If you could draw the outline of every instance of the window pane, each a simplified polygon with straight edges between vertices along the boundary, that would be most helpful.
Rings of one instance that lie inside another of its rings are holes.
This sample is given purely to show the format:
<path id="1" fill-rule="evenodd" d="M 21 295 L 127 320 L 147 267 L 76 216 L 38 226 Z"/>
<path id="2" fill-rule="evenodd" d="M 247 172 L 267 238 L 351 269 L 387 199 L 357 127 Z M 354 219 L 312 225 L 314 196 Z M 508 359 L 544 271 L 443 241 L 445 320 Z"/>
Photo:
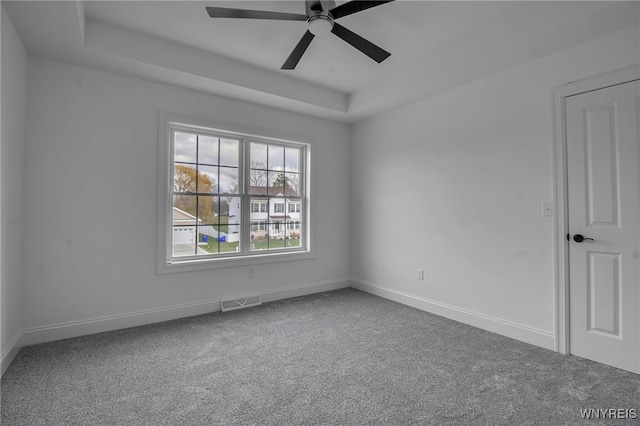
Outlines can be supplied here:
<path id="1" fill-rule="evenodd" d="M 270 235 L 269 233 L 270 240 L 269 249 L 277 248 L 281 248 L 285 246 L 283 242 L 286 234 L 286 223 L 283 216 L 280 216 L 277 220 L 273 220 L 270 227 Z"/>
<path id="2" fill-rule="evenodd" d="M 190 226 L 195 226 L 197 197 L 192 195 L 173 195 L 173 226 L 188 224 Z"/>
<path id="3" fill-rule="evenodd" d="M 219 189 L 220 193 L 229 194 L 235 194 L 239 192 L 239 180 L 238 182 L 239 169 L 231 167 L 220 167 L 219 184 Z"/>
<path id="4" fill-rule="evenodd" d="M 198 207 L 198 213 L 197 217 L 198 221 L 198 225 L 202 225 L 207 224 L 207 225 L 218 224 L 218 219 L 220 215 L 220 197 L 202 196 L 197 197 Z"/>
<path id="5" fill-rule="evenodd" d="M 228 225 L 227 230 L 220 234 L 219 241 L 219 252 L 235 252 L 240 250 L 240 225 Z"/>
<path id="6" fill-rule="evenodd" d="M 215 253 L 232 252 L 236 252 L 240 250 L 240 226 L 236 225 L 226 225 L 198 226 L 199 235 L 198 250 L 197 255 L 205 255 Z"/>
<path id="7" fill-rule="evenodd" d="M 285 195 L 286 191 L 285 190 L 285 186 L 288 185 L 284 172 L 275 172 L 269 171 L 268 174 L 269 183 L 268 194 L 271 195 Z"/>
<path id="8" fill-rule="evenodd" d="M 277 225 L 273 222 L 263 222 L 257 231 L 251 231 L 251 250 L 256 251 L 269 250 L 283 246 L 283 244 L 278 242 L 276 234 L 279 232 L 280 224 Z"/>
<path id="9" fill-rule="evenodd" d="M 203 165 L 199 165 L 198 169 L 197 180 L 197 192 L 204 193 L 218 193 L 218 167 L 212 166 Z"/>
<path id="10" fill-rule="evenodd" d="M 290 220 L 287 224 L 286 247 L 300 247 L 300 234 L 301 222 L 298 220 Z"/>
<path id="11" fill-rule="evenodd" d="M 174 164 L 173 187 L 173 191 L 178 192 L 195 192 L 196 188 L 196 167 L 191 165 L 183 164 Z"/>
<path id="12" fill-rule="evenodd" d="M 235 140 L 227 139 L 220 139 L 220 165 L 229 166 L 239 166 L 239 141 Z"/>
<path id="13" fill-rule="evenodd" d="M 267 169 L 267 145 L 258 143 L 251 143 L 250 156 L 251 156 L 250 163 L 251 168 L 262 169 Z"/>
<path id="14" fill-rule="evenodd" d="M 259 170 L 252 169 L 250 170 L 249 185 L 249 193 L 257 195 L 266 195 L 267 191 L 267 172 Z"/>
<path id="15" fill-rule="evenodd" d="M 217 226 L 211 225 L 205 225 L 201 226 L 198 226 L 198 246 L 197 255 L 205 255 L 219 252 L 219 247 L 217 235 Z"/>
<path id="16" fill-rule="evenodd" d="M 226 218 L 226 223 L 230 225 L 240 225 L 241 219 L 241 197 L 220 197 L 220 210 L 221 224 L 223 223 L 223 219 Z"/>
<path id="17" fill-rule="evenodd" d="M 172 234 L 172 256 L 176 257 L 185 256 L 192 256 L 196 253 L 195 238 L 195 226 L 190 227 L 173 227 Z"/>
<path id="18" fill-rule="evenodd" d="M 297 196 L 301 195 L 300 188 L 301 181 L 299 173 L 284 173 L 285 177 L 286 195 L 291 196 Z"/>
<path id="19" fill-rule="evenodd" d="M 177 195 L 173 197 L 172 222 L 172 250 L 173 256 L 191 256 L 195 254 L 196 250 L 196 219 L 195 214 L 196 196 Z"/>
<path id="20" fill-rule="evenodd" d="M 218 138 L 204 135 L 199 135 L 198 142 L 198 162 L 201 164 L 218 165 Z"/>
<path id="21" fill-rule="evenodd" d="M 274 170 L 279 171 L 284 170 L 284 147 L 275 145 L 268 145 L 268 170 Z"/>
<path id="22" fill-rule="evenodd" d="M 293 172 L 299 172 L 300 170 L 299 164 L 300 158 L 300 149 L 297 148 L 285 147 L 285 170 Z"/>
<path id="23" fill-rule="evenodd" d="M 251 247 L 251 251 L 255 251 L 264 250 L 268 249 L 268 237 L 266 229 L 262 230 L 251 230 L 250 239 Z"/>
<path id="24" fill-rule="evenodd" d="M 196 135 L 192 134 L 185 133 L 179 132 L 174 132 L 174 161 L 179 162 L 183 162 L 196 163 Z"/>
<path id="25" fill-rule="evenodd" d="M 204 255 L 212 253 L 235 251 L 239 250 L 240 232 L 240 197 L 211 197 L 201 196 L 198 200 L 198 206 L 201 214 L 198 218 L 198 255 Z"/>

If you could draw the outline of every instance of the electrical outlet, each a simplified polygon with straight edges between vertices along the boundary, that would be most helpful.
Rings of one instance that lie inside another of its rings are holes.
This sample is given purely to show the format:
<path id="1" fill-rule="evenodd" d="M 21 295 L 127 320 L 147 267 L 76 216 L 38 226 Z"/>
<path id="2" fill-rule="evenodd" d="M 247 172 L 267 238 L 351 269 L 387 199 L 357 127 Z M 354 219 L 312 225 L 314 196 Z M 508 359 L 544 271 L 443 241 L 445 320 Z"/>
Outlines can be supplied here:
<path id="1" fill-rule="evenodd" d="M 251 265 L 248 269 L 248 277 L 254 277 L 255 275 L 255 268 L 252 266 Z"/>
<path id="2" fill-rule="evenodd" d="M 417 279 L 420 280 L 424 280 L 424 269 L 419 269 L 421 268 L 417 269 Z"/>

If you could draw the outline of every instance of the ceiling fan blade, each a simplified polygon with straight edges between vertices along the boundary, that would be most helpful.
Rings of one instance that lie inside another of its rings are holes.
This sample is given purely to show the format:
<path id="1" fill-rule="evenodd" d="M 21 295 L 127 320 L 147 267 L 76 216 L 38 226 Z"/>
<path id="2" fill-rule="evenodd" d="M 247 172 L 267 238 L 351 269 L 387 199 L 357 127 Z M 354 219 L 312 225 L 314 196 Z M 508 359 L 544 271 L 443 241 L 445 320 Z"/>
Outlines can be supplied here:
<path id="1" fill-rule="evenodd" d="M 331 32 L 339 37 L 374 60 L 379 63 L 383 61 L 391 55 L 390 53 L 386 51 L 337 23 L 335 22 Z"/>
<path id="2" fill-rule="evenodd" d="M 290 55 L 281 68 L 285 70 L 290 70 L 294 69 L 303 55 L 307 49 L 309 45 L 315 36 L 307 30 Z"/>
<path id="3" fill-rule="evenodd" d="M 240 9 L 236 9 L 215 7 L 206 7 L 207 12 L 211 18 L 234 18 L 257 19 L 284 20 L 305 21 L 308 19 L 306 15 L 280 12 L 264 11 Z"/>
<path id="4" fill-rule="evenodd" d="M 330 12 L 334 19 L 336 19 L 355 13 L 390 2 L 395 0 L 371 1 L 352 1 L 345 3 L 330 10 Z"/>

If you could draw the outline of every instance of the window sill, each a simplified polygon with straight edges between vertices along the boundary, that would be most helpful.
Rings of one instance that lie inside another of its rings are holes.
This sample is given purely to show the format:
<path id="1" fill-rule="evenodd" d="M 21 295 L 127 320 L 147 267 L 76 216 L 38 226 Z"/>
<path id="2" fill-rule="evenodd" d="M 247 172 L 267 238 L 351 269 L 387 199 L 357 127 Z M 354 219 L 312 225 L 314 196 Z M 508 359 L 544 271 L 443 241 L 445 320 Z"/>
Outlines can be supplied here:
<path id="1" fill-rule="evenodd" d="M 157 274 L 165 274 L 206 270 L 235 267 L 243 267 L 264 264 L 302 260 L 306 260 L 315 258 L 314 254 L 310 251 L 298 251 L 296 252 L 268 253 L 213 259 L 193 259 L 182 261 L 175 261 L 170 263 L 161 261 L 158 262 L 157 269 Z"/>

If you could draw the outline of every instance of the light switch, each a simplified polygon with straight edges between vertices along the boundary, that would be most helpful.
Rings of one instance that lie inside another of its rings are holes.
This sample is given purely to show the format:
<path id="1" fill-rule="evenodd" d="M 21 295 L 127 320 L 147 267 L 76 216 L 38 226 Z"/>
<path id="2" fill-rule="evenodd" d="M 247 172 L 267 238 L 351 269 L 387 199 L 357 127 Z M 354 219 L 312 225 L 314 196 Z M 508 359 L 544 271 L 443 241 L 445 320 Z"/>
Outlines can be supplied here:
<path id="1" fill-rule="evenodd" d="M 542 215 L 548 217 L 550 217 L 554 215 L 554 209 L 553 202 L 551 201 L 546 201 L 542 203 Z"/>

